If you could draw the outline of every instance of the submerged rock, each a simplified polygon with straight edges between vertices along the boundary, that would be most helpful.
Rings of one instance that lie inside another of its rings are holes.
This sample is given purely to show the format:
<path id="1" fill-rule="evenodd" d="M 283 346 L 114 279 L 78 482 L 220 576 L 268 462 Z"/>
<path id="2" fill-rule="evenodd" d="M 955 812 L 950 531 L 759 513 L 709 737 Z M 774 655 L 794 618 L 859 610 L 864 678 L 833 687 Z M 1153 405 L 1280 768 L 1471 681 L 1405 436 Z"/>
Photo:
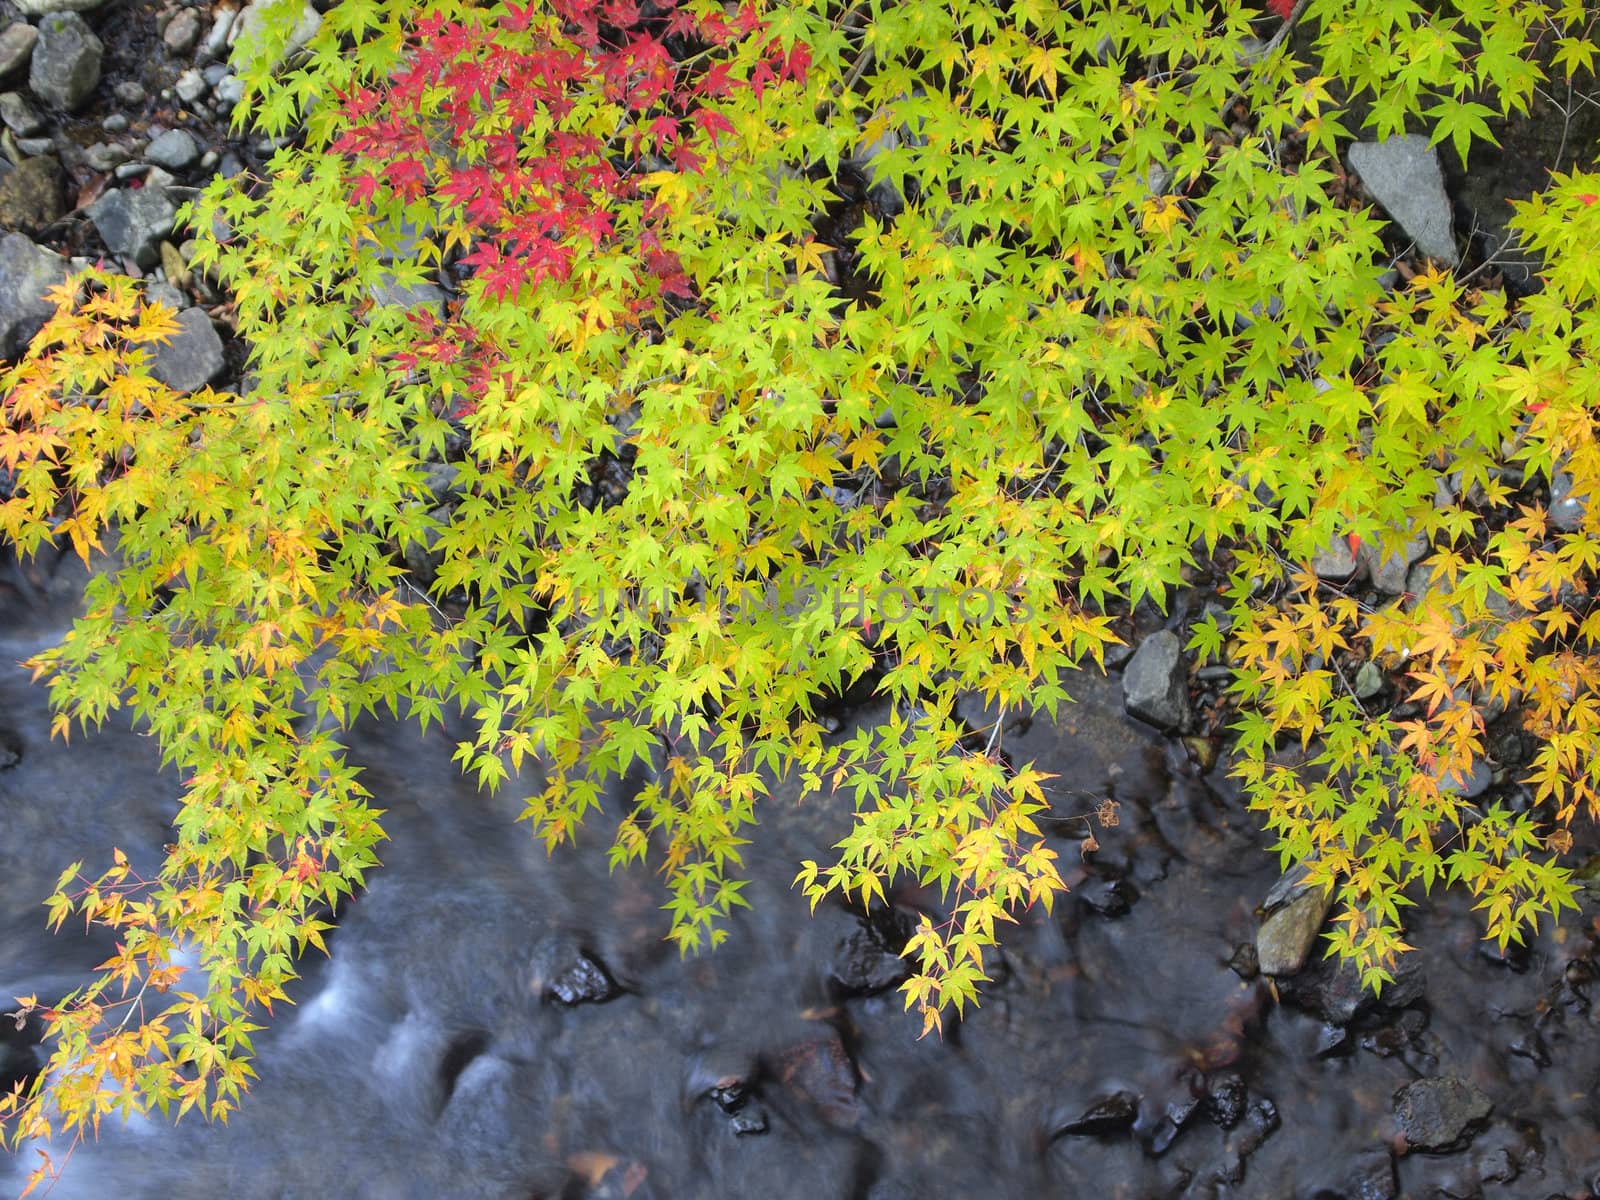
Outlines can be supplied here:
<path id="1" fill-rule="evenodd" d="M 1258 970 L 1268 975 L 1292 975 L 1303 968 L 1333 902 L 1333 895 L 1319 887 L 1308 887 L 1299 882 L 1285 889 L 1285 884 L 1296 876 L 1293 872 L 1286 876 L 1268 897 L 1268 906 L 1280 894 L 1287 892 L 1290 898 L 1268 916 L 1258 932 L 1256 944 Z"/>

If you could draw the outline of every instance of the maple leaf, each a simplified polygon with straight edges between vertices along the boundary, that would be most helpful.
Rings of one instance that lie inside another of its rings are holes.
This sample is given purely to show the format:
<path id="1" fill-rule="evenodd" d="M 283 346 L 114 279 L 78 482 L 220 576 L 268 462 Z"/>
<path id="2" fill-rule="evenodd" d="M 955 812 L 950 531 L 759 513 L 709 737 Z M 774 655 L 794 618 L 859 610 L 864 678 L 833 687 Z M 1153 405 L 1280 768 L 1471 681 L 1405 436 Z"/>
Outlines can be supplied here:
<path id="1" fill-rule="evenodd" d="M 1269 11 L 1282 20 L 1288 20 L 1294 10 L 1294 0 L 1267 0 L 1267 6 Z"/>

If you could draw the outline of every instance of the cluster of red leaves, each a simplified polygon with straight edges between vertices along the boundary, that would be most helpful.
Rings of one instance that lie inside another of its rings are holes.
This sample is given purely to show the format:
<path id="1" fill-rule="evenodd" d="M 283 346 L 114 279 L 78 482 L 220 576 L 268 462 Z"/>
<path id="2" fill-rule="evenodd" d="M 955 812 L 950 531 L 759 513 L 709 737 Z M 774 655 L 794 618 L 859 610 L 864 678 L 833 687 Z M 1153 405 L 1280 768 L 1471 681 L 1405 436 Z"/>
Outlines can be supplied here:
<path id="1" fill-rule="evenodd" d="M 514 297 L 523 286 L 568 278 L 577 249 L 615 246 L 620 205 L 638 202 L 637 172 L 627 165 L 650 153 L 688 172 L 703 166 L 685 135 L 695 130 L 712 140 L 732 127 L 704 102 L 729 96 L 742 86 L 760 91 L 776 79 L 802 78 L 809 61 L 803 46 L 784 50 L 769 41 L 746 79 L 736 78 L 715 51 L 760 37 L 761 19 L 748 4 L 731 13 L 692 14 L 673 0 L 533 0 L 525 7 L 511 6 L 498 22 L 448 21 L 433 13 L 413 25 L 411 66 L 384 84 L 339 97 L 347 130 L 332 147 L 352 162 L 352 201 L 361 206 L 392 196 L 408 202 L 430 196 L 467 228 L 471 242 L 465 259 L 492 298 Z M 657 295 L 690 293 L 676 257 L 664 251 L 654 224 L 661 215 L 647 208 L 629 236 L 643 269 L 635 312 L 650 309 Z M 596 97 L 623 110 L 623 128 L 606 138 L 568 119 Z M 464 163 L 437 152 L 441 139 L 454 147 L 484 128 L 489 113 L 498 115 L 480 156 Z M 709 62 L 688 70 L 667 48 L 670 41 L 710 51 Z M 425 112 L 425 105 L 442 94 L 442 109 Z M 530 139 L 527 129 L 549 128 L 546 137 Z"/>

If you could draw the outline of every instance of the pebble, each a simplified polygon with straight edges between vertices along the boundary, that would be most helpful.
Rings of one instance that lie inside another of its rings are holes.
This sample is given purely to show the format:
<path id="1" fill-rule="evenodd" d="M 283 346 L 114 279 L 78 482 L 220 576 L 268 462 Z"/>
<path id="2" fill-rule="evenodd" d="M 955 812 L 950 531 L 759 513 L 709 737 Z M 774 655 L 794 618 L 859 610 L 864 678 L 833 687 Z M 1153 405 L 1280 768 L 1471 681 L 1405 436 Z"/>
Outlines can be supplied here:
<path id="1" fill-rule="evenodd" d="M 38 133 L 44 128 L 44 120 L 22 95 L 16 92 L 7 92 L 0 95 L 0 120 L 15 134 L 20 137 L 29 137 Z"/>
<path id="2" fill-rule="evenodd" d="M 227 47 L 230 33 L 236 14 L 234 9 L 220 6 L 216 11 L 213 24 L 197 54 L 197 61 L 205 62 L 221 57 Z"/>
<path id="3" fill-rule="evenodd" d="M 142 105 L 148 96 L 145 90 L 138 82 L 129 80 L 117 83 L 113 89 L 113 94 L 120 103 L 127 105 Z"/>
<path id="4" fill-rule="evenodd" d="M 25 155 L 30 157 L 48 153 L 54 148 L 53 140 L 49 137 L 40 137 L 38 138 L 18 139 L 17 144 L 18 149 Z"/>
<path id="5" fill-rule="evenodd" d="M 182 170 L 192 165 L 201 153 L 193 137 L 183 129 L 173 129 L 165 132 L 156 137 L 145 150 L 145 157 L 151 162 L 171 170 Z"/>
<path id="6" fill-rule="evenodd" d="M 187 104 L 194 104 L 205 95 L 208 89 L 205 81 L 200 72 L 191 68 L 183 72 L 178 78 L 174 86 L 177 96 Z"/>
<path id="7" fill-rule="evenodd" d="M 104 131 L 110 133 L 118 133 L 125 132 L 130 124 L 130 118 L 124 113 L 117 112 L 109 115 L 102 120 L 101 125 Z"/>
<path id="8" fill-rule="evenodd" d="M 38 30 L 26 22 L 14 22 L 0 33 L 0 83 L 8 83 L 26 73 L 38 36 Z"/>
<path id="9" fill-rule="evenodd" d="M 98 172 L 110 172 L 129 159 L 130 154 L 123 146 L 113 143 L 100 142 L 87 147 L 83 156 L 90 168 Z"/>
<path id="10" fill-rule="evenodd" d="M 243 85 L 237 76 L 230 72 L 224 75 L 216 85 L 215 91 L 218 103 L 230 107 L 236 105 L 243 97 Z"/>
<path id="11" fill-rule="evenodd" d="M 170 51 L 177 55 L 186 54 L 193 48 L 200 35 L 200 17 L 193 9 L 182 9 L 173 16 L 162 35 L 162 40 Z"/>
<path id="12" fill-rule="evenodd" d="M 122 164 L 113 170 L 113 177 L 120 181 L 140 176 L 150 169 L 150 164 L 143 162 L 136 161 Z"/>

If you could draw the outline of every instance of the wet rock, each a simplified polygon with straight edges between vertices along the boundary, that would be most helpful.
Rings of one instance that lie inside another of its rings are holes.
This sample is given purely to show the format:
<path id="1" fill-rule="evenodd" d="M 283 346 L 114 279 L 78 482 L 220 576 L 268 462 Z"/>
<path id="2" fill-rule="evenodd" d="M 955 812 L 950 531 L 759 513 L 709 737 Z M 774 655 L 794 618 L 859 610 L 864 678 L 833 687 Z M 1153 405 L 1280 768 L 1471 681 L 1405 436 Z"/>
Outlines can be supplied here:
<path id="1" fill-rule="evenodd" d="M 0 240 L 0 357 L 11 359 L 18 358 L 54 309 L 45 298 L 46 291 L 65 279 L 70 271 L 67 260 L 37 246 L 24 235 L 13 233 Z"/>
<path id="2" fill-rule="evenodd" d="M 1255 943 L 1240 943 L 1235 949 L 1228 962 L 1229 967 L 1242 979 L 1248 981 L 1259 977 L 1260 969 Z"/>
<path id="3" fill-rule="evenodd" d="M 199 307 L 190 307 L 179 313 L 177 319 L 180 329 L 169 342 L 152 347 L 153 360 L 149 371 L 156 379 L 179 392 L 193 392 L 212 382 L 224 368 L 223 345 L 208 315 Z"/>
<path id="4" fill-rule="evenodd" d="M 264 23 L 262 11 L 263 5 L 251 4 L 241 10 L 232 24 L 228 39 L 232 49 L 228 62 L 237 70 L 254 51 L 254 43 L 258 39 Z M 286 44 L 272 65 L 274 70 L 296 51 L 304 47 L 320 28 L 321 17 L 310 3 L 304 5 Z"/>
<path id="5" fill-rule="evenodd" d="M 165 132 L 151 141 L 143 155 L 148 161 L 174 171 L 186 169 L 199 157 L 200 151 L 193 137 L 186 130 L 174 129 Z"/>
<path id="6" fill-rule="evenodd" d="M 137 190 L 117 189 L 104 194 L 90 206 L 88 213 L 103 241 L 112 252 L 133 259 L 143 270 L 152 267 L 159 261 L 159 243 L 172 232 L 176 209 L 162 188 L 147 186 Z"/>
<path id="7" fill-rule="evenodd" d="M 1080 1115 L 1067 1121 L 1054 1131 L 1052 1136 L 1102 1136 L 1119 1133 L 1132 1127 L 1137 1119 L 1140 1097 L 1130 1090 L 1119 1090 L 1091 1102 Z"/>
<path id="8" fill-rule="evenodd" d="M 199 14 L 192 9 L 180 9 L 173 17 L 162 34 L 162 39 L 169 51 L 176 55 L 187 54 L 194 46 L 199 37 L 201 20 Z"/>
<path id="9" fill-rule="evenodd" d="M 1265 1097 L 1251 1105 L 1240 1127 L 1230 1135 L 1225 1145 L 1222 1163 L 1213 1176 L 1223 1182 L 1236 1185 L 1244 1179 L 1246 1165 L 1249 1159 L 1281 1125 L 1280 1117 L 1274 1103 Z"/>
<path id="10" fill-rule="evenodd" d="M 1129 912 L 1139 893 L 1132 883 L 1123 879 L 1093 879 L 1086 882 L 1078 888 L 1076 893 L 1082 903 L 1100 915 L 1113 918 L 1122 916 Z"/>
<path id="11" fill-rule="evenodd" d="M 1409 1149 L 1433 1153 L 1446 1153 L 1465 1147 L 1491 1114 L 1492 1105 L 1488 1097 L 1468 1082 L 1454 1077 L 1420 1079 L 1399 1089 L 1394 1096 L 1395 1117 Z"/>
<path id="12" fill-rule="evenodd" d="M 1257 934 L 1256 947 L 1259 970 L 1265 975 L 1292 975 L 1303 968 L 1333 901 L 1333 896 L 1319 887 L 1300 886 L 1293 889 L 1294 896 L 1267 917 Z"/>
<path id="13" fill-rule="evenodd" d="M 61 216 L 63 211 L 62 192 L 63 172 L 55 157 L 41 156 L 28 159 L 0 179 L 0 228 L 34 234 Z"/>
<path id="14" fill-rule="evenodd" d="M 847 994 L 870 995 L 898 985 L 911 975 L 911 964 L 899 956 L 913 930 L 911 918 L 900 909 L 878 909 L 838 943 L 830 973 L 835 983 Z"/>
<path id="15" fill-rule="evenodd" d="M 7 92 L 0 95 L 0 120 L 18 137 L 30 137 L 44 129 L 45 120 L 19 92 Z"/>
<path id="16" fill-rule="evenodd" d="M 586 1003 L 603 1003 L 618 995 L 620 991 L 603 965 L 571 939 L 557 936 L 546 939 L 534 952 L 530 990 L 546 1002 L 553 1002 L 570 1007 Z"/>
<path id="17" fill-rule="evenodd" d="M 603 968 L 591 958 L 580 954 L 575 962 L 550 981 L 547 994 L 559 1003 L 570 1007 L 585 1003 L 602 1003 L 616 995 L 616 988 Z"/>
<path id="18" fill-rule="evenodd" d="M 1347 1026 L 1362 1014 L 1382 1005 L 1392 1008 L 1401 1008 L 1422 996 L 1425 982 L 1420 965 L 1413 956 L 1400 960 L 1393 970 L 1394 982 L 1384 987 L 1380 997 L 1362 984 L 1359 972 L 1351 963 L 1336 958 L 1320 960 L 1314 967 L 1303 972 L 1286 987 L 1286 999 L 1334 1026 Z"/>
<path id="19" fill-rule="evenodd" d="M 1348 1050 L 1349 1046 L 1349 1033 L 1345 1028 L 1326 1022 L 1318 1032 L 1313 1054 L 1319 1059 L 1332 1058 Z"/>
<path id="20" fill-rule="evenodd" d="M 1436 152 L 1421 135 L 1402 135 L 1379 142 L 1357 142 L 1349 148 L 1349 165 L 1362 182 L 1395 221 L 1414 242 L 1420 253 L 1454 267 L 1458 261 L 1450 205 Z"/>
<path id="21" fill-rule="evenodd" d="M 9 730 L 0 729 L 0 770 L 6 770 L 16 766 L 22 761 L 22 747 L 20 739 Z"/>
<path id="22" fill-rule="evenodd" d="M 1353 1167 L 1344 1190 L 1345 1200 L 1395 1200 L 1397 1189 L 1393 1158 L 1388 1151 L 1374 1151 L 1361 1157 Z"/>
<path id="23" fill-rule="evenodd" d="M 1243 1079 L 1237 1073 L 1229 1072 L 1210 1081 L 1205 1098 L 1205 1106 L 1207 1117 L 1223 1129 L 1231 1130 L 1238 1125 L 1247 1111 L 1248 1091 Z"/>
<path id="24" fill-rule="evenodd" d="M 1180 639 L 1173 631 L 1164 630 L 1147 637 L 1124 668 L 1122 683 L 1127 711 L 1134 716 L 1160 728 L 1170 730 L 1182 725 L 1188 717 L 1187 682 Z"/>
<path id="25" fill-rule="evenodd" d="M 0 85 L 7 85 L 25 76 L 38 38 L 38 30 L 26 22 L 13 22 L 0 33 Z"/>
<path id="26" fill-rule="evenodd" d="M 766 1112 L 758 1106 L 751 1106 L 729 1116 L 729 1127 L 736 1136 L 755 1136 L 767 1133 L 770 1126 Z"/>
<path id="27" fill-rule="evenodd" d="M 1168 1103 L 1163 1107 L 1161 1115 L 1148 1139 L 1148 1148 L 1152 1156 L 1159 1157 L 1169 1149 L 1200 1107 L 1200 1098 L 1189 1096 Z"/>
<path id="28" fill-rule="evenodd" d="M 99 82 L 103 52 L 102 42 L 75 12 L 57 12 L 45 17 L 39 23 L 37 40 L 31 57 L 29 85 L 35 96 L 56 109 L 68 112 L 74 111 L 85 103 Z"/>

